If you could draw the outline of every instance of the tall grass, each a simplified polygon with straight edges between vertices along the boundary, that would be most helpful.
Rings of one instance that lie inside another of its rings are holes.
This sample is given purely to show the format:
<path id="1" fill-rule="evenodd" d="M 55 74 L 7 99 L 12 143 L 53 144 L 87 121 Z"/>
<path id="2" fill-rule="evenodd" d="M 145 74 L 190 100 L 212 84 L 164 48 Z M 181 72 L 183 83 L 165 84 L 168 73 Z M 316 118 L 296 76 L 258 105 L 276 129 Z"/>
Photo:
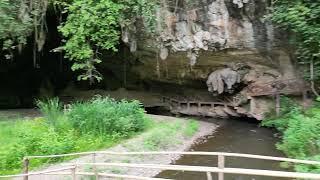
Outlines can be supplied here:
<path id="1" fill-rule="evenodd" d="M 135 132 L 143 130 L 146 126 L 146 119 L 144 115 L 144 111 L 138 101 L 134 101 L 130 102 L 123 100 L 119 102 L 109 98 L 96 97 L 90 101 L 73 104 L 71 110 L 67 116 L 73 127 L 81 133 L 91 133 L 99 135 L 127 136 Z"/>
<path id="2" fill-rule="evenodd" d="M 123 101 L 118 102 L 109 98 L 97 97 L 87 102 L 79 102 L 71 105 L 71 109 L 68 113 L 64 114 L 62 110 L 62 106 L 57 98 L 42 101 L 38 100 L 37 104 L 44 117 L 33 120 L 24 120 L 13 122 L 1 122 L 0 127 L 0 143 L 11 142 L 4 148 L 0 148 L 0 174 L 9 173 L 18 173 L 21 169 L 21 161 L 24 156 L 31 155 L 58 154 L 91 150 L 95 150 L 99 148 L 111 146 L 122 139 L 145 129 L 147 120 L 139 102 L 135 101 L 131 102 Z M 44 159 L 37 161 L 32 161 L 31 166 L 34 167 L 44 163 L 60 160 L 58 159 L 52 159 L 49 161 Z"/>
<path id="3" fill-rule="evenodd" d="M 48 123 L 54 127 L 57 127 L 59 119 L 63 116 L 62 109 L 62 105 L 57 97 L 52 99 L 42 100 L 37 100 L 36 103 L 37 106 L 40 110 L 42 114 L 45 118 Z"/>

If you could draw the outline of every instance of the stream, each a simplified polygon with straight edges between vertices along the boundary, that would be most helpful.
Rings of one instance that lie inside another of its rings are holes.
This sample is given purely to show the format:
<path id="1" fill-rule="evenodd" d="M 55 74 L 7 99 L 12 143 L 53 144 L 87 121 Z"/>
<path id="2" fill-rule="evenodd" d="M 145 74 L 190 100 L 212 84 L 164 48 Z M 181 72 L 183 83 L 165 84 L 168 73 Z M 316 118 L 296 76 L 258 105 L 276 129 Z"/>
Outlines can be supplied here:
<path id="1" fill-rule="evenodd" d="M 285 156 L 275 148 L 275 144 L 280 140 L 274 136 L 275 131 L 271 129 L 259 127 L 259 123 L 242 120 L 224 120 L 204 119 L 211 121 L 220 125 L 220 126 L 213 135 L 207 137 L 204 142 L 194 145 L 189 151 L 193 151 L 226 152 L 252 154 L 281 157 Z M 281 168 L 279 162 L 241 158 L 226 157 L 226 167 L 236 168 L 262 169 L 267 170 L 286 170 Z M 180 165 L 207 166 L 217 167 L 217 157 L 213 156 L 196 156 L 184 155 L 173 164 Z M 181 180 L 199 180 L 206 179 L 206 173 L 189 172 L 167 171 L 162 171 L 157 177 Z M 257 176 L 235 175 L 225 174 L 225 180 L 285 180 L 289 178 L 278 178 Z M 217 174 L 212 174 L 213 179 L 217 179 Z"/>

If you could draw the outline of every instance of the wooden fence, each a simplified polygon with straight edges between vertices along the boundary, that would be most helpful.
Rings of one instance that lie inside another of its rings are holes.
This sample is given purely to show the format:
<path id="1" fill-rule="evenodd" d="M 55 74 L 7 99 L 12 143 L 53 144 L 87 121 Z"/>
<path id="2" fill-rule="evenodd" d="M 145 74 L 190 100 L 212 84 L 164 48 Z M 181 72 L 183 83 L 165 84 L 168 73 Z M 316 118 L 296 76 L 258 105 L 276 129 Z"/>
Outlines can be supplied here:
<path id="1" fill-rule="evenodd" d="M 164 178 L 154 178 L 126 175 L 104 173 L 100 173 L 97 171 L 97 167 L 102 166 L 117 167 L 140 168 L 164 170 L 185 171 L 199 172 L 206 173 L 207 177 L 207 180 L 212 180 L 212 173 L 218 173 L 218 180 L 224 180 L 224 174 L 234 174 L 251 175 L 273 177 L 299 178 L 308 179 L 316 179 L 320 180 L 320 174 L 279 171 L 253 169 L 233 168 L 225 167 L 225 158 L 230 157 L 245 158 L 274 161 L 301 164 L 316 165 L 320 166 L 320 161 L 315 161 L 294 159 L 278 157 L 265 156 L 248 154 L 229 153 L 221 152 L 119 152 L 97 151 L 92 152 L 72 153 L 68 154 L 37 156 L 28 156 L 23 159 L 24 169 L 24 174 L 14 175 L 0 176 L 0 178 L 21 177 L 25 180 L 34 175 L 61 175 L 70 176 L 74 180 L 75 180 L 77 176 L 95 176 L 97 180 L 100 177 L 108 177 L 143 180 L 164 180 Z M 146 164 L 120 163 L 96 163 L 96 154 L 119 155 L 183 155 L 218 156 L 218 167 L 198 166 L 176 165 Z M 38 172 L 29 172 L 29 164 L 30 160 L 38 158 L 53 158 L 73 156 L 78 156 L 81 155 L 92 155 L 92 162 L 84 163 L 65 163 L 66 167 L 64 168 L 49 170 Z M 77 168 L 85 166 L 93 166 L 93 172 L 85 172 L 77 171 Z"/>

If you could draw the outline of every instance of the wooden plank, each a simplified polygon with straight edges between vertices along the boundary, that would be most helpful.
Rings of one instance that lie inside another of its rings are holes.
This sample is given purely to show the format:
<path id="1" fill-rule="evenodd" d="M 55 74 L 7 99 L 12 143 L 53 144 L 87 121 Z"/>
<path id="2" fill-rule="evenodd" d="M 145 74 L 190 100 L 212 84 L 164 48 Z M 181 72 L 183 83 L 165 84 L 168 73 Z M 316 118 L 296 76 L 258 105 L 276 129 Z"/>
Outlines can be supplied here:
<path id="1" fill-rule="evenodd" d="M 29 170 L 29 159 L 28 158 L 24 158 L 23 161 L 23 174 L 27 174 L 23 177 L 23 180 L 28 180 L 29 176 L 28 178 Z"/>
<path id="2" fill-rule="evenodd" d="M 82 154 L 83 155 L 89 155 L 94 153 L 98 154 L 119 155 L 166 155 L 170 154 L 187 155 L 197 155 L 214 156 L 223 155 L 227 157 L 235 157 L 248 158 L 255 159 L 270 160 L 275 161 L 288 162 L 306 164 L 320 165 L 320 161 L 316 161 L 304 160 L 287 158 L 279 157 L 266 156 L 249 154 L 232 153 L 220 152 L 186 152 L 166 151 L 168 152 L 163 151 L 157 152 L 153 151 L 145 152 L 121 152 L 101 151 L 94 151 L 92 152 L 74 153 L 55 155 L 34 156 L 27 156 L 26 158 L 30 159 L 39 158 L 47 158 L 62 157 L 73 156 Z"/>
<path id="3" fill-rule="evenodd" d="M 27 175 L 28 176 L 38 175 L 42 175 L 44 174 L 56 172 L 70 170 L 76 166 L 73 165 L 68 167 L 56 169 L 50 170 L 41 171 L 37 172 L 33 172 L 26 174 L 9 175 L 1 175 L 0 178 L 10 178 L 19 177 L 23 177 Z M 67 172 L 67 175 L 70 175 L 70 172 Z"/>
<path id="4" fill-rule="evenodd" d="M 281 105 L 280 107 L 281 101 L 281 97 L 279 92 L 277 92 L 275 96 L 275 102 L 276 100 L 275 106 L 276 112 L 276 116 L 279 117 L 280 115 Z"/>
<path id="5" fill-rule="evenodd" d="M 96 180 L 100 179 L 99 178 L 97 168 L 98 167 L 94 165 L 93 168 L 93 172 L 94 170 Z M 96 153 L 93 153 L 92 156 L 92 162 L 95 163 L 96 163 Z"/>
<path id="6" fill-rule="evenodd" d="M 224 169 L 225 167 L 225 157 L 222 155 L 218 155 L 218 168 L 220 169 Z M 218 180 L 224 180 L 224 173 L 223 172 L 219 172 L 218 175 Z"/>
<path id="7" fill-rule="evenodd" d="M 319 179 L 320 179 L 320 174 L 305 173 L 289 172 L 280 171 L 262 170 L 253 169 L 231 168 L 227 168 L 221 169 L 216 167 L 198 166 L 192 166 L 174 165 L 170 165 L 148 164 L 140 164 L 118 163 L 97 163 L 94 165 L 101 166 L 112 166 L 119 167 L 140 168 L 156 169 L 163 170 L 188 171 L 195 172 L 203 172 L 208 173 L 206 172 L 216 173 L 223 172 L 221 173 L 236 174 L 255 175 L 260 176 L 277 177 L 298 178 Z M 76 163 L 76 165 L 92 165 L 92 163 Z"/>
<path id="8" fill-rule="evenodd" d="M 98 175 L 101 177 L 108 177 L 119 178 L 128 179 L 145 180 L 171 180 L 173 179 L 159 178 L 155 178 L 145 177 L 130 175 L 113 174 L 109 173 L 99 173 Z M 88 176 L 92 176 L 96 175 L 94 173 L 86 172 L 76 172 L 76 175 Z M 44 175 L 69 175 L 69 173 L 65 172 L 60 172 L 56 173 L 47 173 Z"/>
<path id="9" fill-rule="evenodd" d="M 211 172 L 207 172 L 206 175 L 207 173 L 207 180 L 213 180 Z"/>
<path id="10" fill-rule="evenodd" d="M 76 167 L 75 167 L 71 169 L 71 178 L 72 180 L 76 180 Z"/>

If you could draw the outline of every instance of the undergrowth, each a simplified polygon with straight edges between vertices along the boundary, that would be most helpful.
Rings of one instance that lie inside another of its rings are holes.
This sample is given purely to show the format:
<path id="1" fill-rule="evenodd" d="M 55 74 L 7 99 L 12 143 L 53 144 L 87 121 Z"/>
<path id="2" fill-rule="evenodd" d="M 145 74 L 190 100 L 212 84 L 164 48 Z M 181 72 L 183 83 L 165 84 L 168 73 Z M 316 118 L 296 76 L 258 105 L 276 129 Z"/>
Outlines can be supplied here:
<path id="1" fill-rule="evenodd" d="M 42 101 L 37 101 L 38 106 L 44 117 L 31 120 L 18 120 L 14 121 L 4 120 L 0 122 L 0 174 L 8 174 L 17 173 L 21 171 L 22 160 L 24 156 L 31 155 L 36 155 L 59 154 L 91 150 L 95 150 L 104 147 L 109 147 L 117 143 L 122 139 L 127 138 L 140 132 L 147 128 L 150 120 L 146 118 L 143 110 L 139 102 L 135 101 L 130 102 L 126 101 L 117 102 L 109 98 L 97 97 L 87 102 L 79 102 L 71 105 L 70 111 L 65 113 L 62 111 L 62 107 L 58 99 L 53 99 Z M 60 161 L 64 159 L 41 159 L 41 160 L 31 160 L 31 167 L 37 167 L 43 164 Z"/>
<path id="2" fill-rule="evenodd" d="M 62 110 L 62 106 L 58 99 L 38 100 L 37 104 L 44 117 L 31 120 L 23 120 L 1 119 L 0 124 L 0 174 L 11 174 L 20 173 L 22 168 L 22 160 L 24 156 L 58 154 L 96 150 L 109 147 L 118 143 L 122 140 L 127 139 L 144 131 L 146 132 L 141 134 L 143 139 L 140 146 L 145 150 L 152 150 L 163 149 L 181 143 L 178 139 L 183 139 L 192 137 L 199 130 L 199 123 L 194 120 L 169 122 L 165 121 L 156 122 L 151 120 L 146 117 L 143 109 L 138 101 L 116 101 L 109 98 L 96 97 L 88 102 L 79 102 L 72 104 L 70 110 L 65 112 Z M 53 158 L 49 159 L 32 159 L 30 163 L 31 170 L 45 164 L 71 159 L 72 158 Z"/>
<path id="3" fill-rule="evenodd" d="M 278 118 L 270 118 L 269 120 L 265 120 L 262 124 L 269 127 L 274 127 L 282 133 L 282 140 L 276 145 L 278 149 L 284 152 L 288 157 L 292 158 L 314 160 L 320 160 L 320 104 L 316 103 L 313 107 L 307 110 L 303 111 L 301 107 L 298 106 L 298 104 L 286 97 L 282 97 L 282 107 L 281 116 Z M 296 171 L 303 172 L 309 172 L 320 173 L 320 166 L 298 164 L 293 166 Z"/>

